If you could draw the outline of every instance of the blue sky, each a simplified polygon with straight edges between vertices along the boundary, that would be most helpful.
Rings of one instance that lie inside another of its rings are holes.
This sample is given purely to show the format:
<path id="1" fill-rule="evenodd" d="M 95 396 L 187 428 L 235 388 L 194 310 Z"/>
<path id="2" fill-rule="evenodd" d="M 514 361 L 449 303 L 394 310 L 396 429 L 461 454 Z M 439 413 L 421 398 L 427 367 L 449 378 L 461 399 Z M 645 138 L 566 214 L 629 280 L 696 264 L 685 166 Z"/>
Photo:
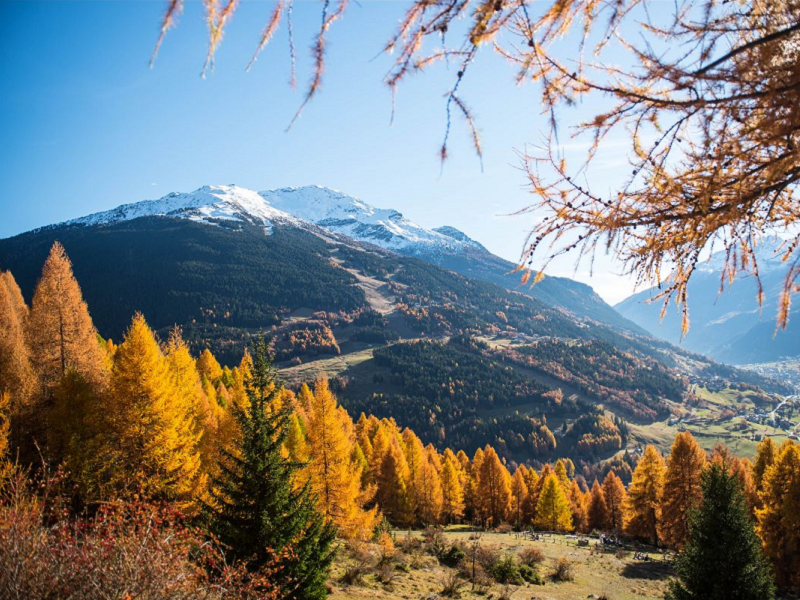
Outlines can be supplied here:
<path id="1" fill-rule="evenodd" d="M 216 59 L 216 71 L 204 80 L 199 76 L 207 47 L 201 2 L 189 0 L 177 28 L 169 32 L 153 71 L 147 67 L 165 5 L 162 1 L 0 2 L 0 18 L 5 26 L 0 41 L 0 132 L 3 142 L 0 152 L 0 238 L 137 200 L 161 197 L 171 191 L 189 191 L 208 183 L 233 183 L 256 190 L 311 184 L 325 185 L 355 195 L 377 206 L 395 208 L 424 226 L 453 225 L 485 244 L 490 250 L 513 261 L 518 258 L 531 216 L 506 216 L 532 203 L 515 151 L 540 142 L 545 125 L 536 85 L 514 86 L 514 70 L 489 50 L 479 55 L 461 92 L 476 114 L 485 147 L 483 172 L 471 148 L 467 129 L 456 119 L 449 159 L 442 170 L 437 154 L 445 128 L 443 96 L 457 69 L 443 67 L 407 81 L 398 92 L 394 125 L 390 126 L 390 95 L 382 80 L 392 59 L 378 55 L 406 6 L 406 2 L 361 0 L 330 30 L 329 59 L 323 87 L 289 134 L 284 131 L 301 100 L 310 65 L 308 48 L 319 21 L 319 3 L 302 1 L 295 6 L 295 33 L 298 50 L 298 91 L 288 87 L 289 59 L 285 24 L 249 73 L 244 72 L 273 3 L 245 0 L 231 22 Z M 571 260 L 558 262 L 549 272 L 586 281 L 610 302 L 622 300 L 633 288 L 629 280 L 615 275 L 620 269 L 610 259 L 596 262 L 594 278 Z M 612 179 L 622 165 L 611 159 L 606 176 Z"/>

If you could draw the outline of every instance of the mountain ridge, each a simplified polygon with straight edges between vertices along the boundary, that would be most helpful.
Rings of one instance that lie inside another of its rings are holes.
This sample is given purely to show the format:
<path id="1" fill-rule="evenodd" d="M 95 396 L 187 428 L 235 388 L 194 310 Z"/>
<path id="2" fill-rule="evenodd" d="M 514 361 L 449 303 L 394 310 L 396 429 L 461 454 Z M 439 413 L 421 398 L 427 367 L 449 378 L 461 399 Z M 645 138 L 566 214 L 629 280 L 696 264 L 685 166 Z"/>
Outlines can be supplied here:
<path id="1" fill-rule="evenodd" d="M 563 308 L 581 317 L 585 317 L 638 333 L 645 331 L 622 316 L 604 301 L 590 286 L 564 277 L 548 276 L 534 287 L 521 285 L 519 273 L 514 273 L 517 265 L 493 254 L 481 244 L 456 228 L 447 225 L 432 229 L 422 227 L 395 210 L 378 208 L 360 199 L 331 188 L 316 185 L 281 188 L 259 192 L 232 185 L 207 185 L 187 193 L 173 192 L 159 199 L 141 201 L 41 228 L 46 229 L 69 226 L 106 225 L 148 216 L 162 216 L 179 218 L 210 225 L 240 226 L 245 221 L 260 225 L 268 235 L 274 224 L 287 224 L 319 233 L 317 228 L 407 256 L 416 257 L 441 267 L 535 297 L 552 306 Z"/>

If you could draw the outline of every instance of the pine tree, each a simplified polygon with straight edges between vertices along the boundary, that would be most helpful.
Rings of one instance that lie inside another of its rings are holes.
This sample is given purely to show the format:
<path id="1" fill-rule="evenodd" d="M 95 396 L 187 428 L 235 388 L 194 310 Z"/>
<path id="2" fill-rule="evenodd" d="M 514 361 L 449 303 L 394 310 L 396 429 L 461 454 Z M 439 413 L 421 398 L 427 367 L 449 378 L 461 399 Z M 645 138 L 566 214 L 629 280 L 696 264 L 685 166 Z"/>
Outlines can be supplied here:
<path id="1" fill-rule="evenodd" d="M 625 532 L 630 536 L 646 539 L 657 545 L 659 540 L 658 531 L 661 519 L 661 504 L 664 475 L 664 462 L 662 457 L 654 446 L 648 445 L 634 472 L 632 481 L 629 487 L 625 505 Z"/>
<path id="2" fill-rule="evenodd" d="M 523 508 L 527 500 L 528 490 L 526 479 L 526 473 L 527 469 L 523 466 L 519 466 L 516 470 L 512 478 L 512 483 L 511 487 L 513 507 L 513 516 L 515 527 L 520 528 L 523 521 Z"/>
<path id="3" fill-rule="evenodd" d="M 773 463 L 764 472 L 761 499 L 762 508 L 757 511 L 758 529 L 767 555 L 772 562 L 779 585 L 800 587 L 800 446 L 788 439 L 777 451 Z"/>
<path id="4" fill-rule="evenodd" d="M 605 498 L 605 494 L 603 488 L 595 478 L 590 494 L 591 494 L 588 510 L 588 525 L 591 530 L 602 531 L 606 529 L 609 519 L 608 510 Z"/>
<path id="5" fill-rule="evenodd" d="M 537 501 L 535 524 L 537 528 L 552 531 L 570 531 L 573 527 L 571 511 L 569 502 L 557 477 L 553 472 L 543 477 L 543 485 Z"/>
<path id="6" fill-rule="evenodd" d="M 771 600 L 774 596 L 774 586 L 772 582 L 768 564 L 763 555 L 738 480 L 719 464 L 713 463 L 702 473 L 702 499 L 698 507 L 690 511 L 688 541 L 675 566 L 679 577 L 671 583 L 666 598 L 670 600 Z"/>
<path id="7" fill-rule="evenodd" d="M 44 265 L 41 276 L 34 293 L 28 326 L 31 352 L 36 358 L 36 363 L 46 390 L 51 392 L 70 367 L 92 385 L 99 389 L 105 386 L 107 379 L 107 360 L 98 338 L 79 286 L 72 272 L 72 266 L 62 245 L 55 242 Z"/>
<path id="8" fill-rule="evenodd" d="M 608 513 L 608 519 L 606 523 L 606 529 L 615 532 L 620 532 L 624 526 L 626 494 L 625 488 L 621 480 L 613 471 L 609 471 L 605 477 L 602 485 Z"/>
<path id="9" fill-rule="evenodd" d="M 463 490 L 462 483 L 464 475 L 461 471 L 461 465 L 457 457 L 453 454 L 451 450 L 447 449 L 444 454 L 444 458 L 441 477 L 442 483 L 443 505 L 442 509 L 445 522 L 450 523 L 457 522 L 463 515 L 464 509 Z"/>
<path id="10" fill-rule="evenodd" d="M 328 569 L 334 557 L 335 528 L 316 510 L 316 503 L 307 485 L 295 489 L 293 481 L 299 466 L 282 455 L 291 411 L 287 408 L 275 413 L 269 409 L 279 389 L 275 384 L 266 343 L 262 339 L 254 345 L 252 383 L 248 387 L 248 408 L 235 404 L 230 409 L 241 431 L 234 446 L 222 449 L 218 475 L 213 478 L 212 499 L 205 507 L 209 529 L 226 546 L 230 562 L 244 561 L 251 570 L 259 570 L 275 556 L 280 557 L 280 568 L 276 576 L 284 598 L 302 600 L 323 600 L 326 596 L 325 583 Z"/>
<path id="11" fill-rule="evenodd" d="M 200 468 L 200 457 L 198 449 L 199 434 L 194 418 L 194 407 L 189 404 L 185 395 L 177 388 L 175 376 L 142 315 L 137 313 L 117 352 L 111 380 L 112 407 L 109 411 L 110 445 L 109 450 L 114 458 L 108 460 L 114 472 L 115 486 L 125 488 L 128 493 L 138 492 L 149 498 L 172 500 L 189 500 L 196 489 Z M 135 482 L 129 479 L 135 473 Z"/>
<path id="12" fill-rule="evenodd" d="M 484 449 L 483 457 L 478 474 L 478 508 L 484 522 L 496 526 L 505 520 L 509 508 L 511 504 L 511 488 L 510 475 L 494 449 L 488 445 Z"/>
<path id="13" fill-rule="evenodd" d="M 701 491 L 700 487 L 702 472 L 706 462 L 705 453 L 689 432 L 678 433 L 673 443 L 664 478 L 663 499 L 661 510 L 661 537 L 663 542 L 672 548 L 682 548 L 688 534 L 688 516 L 691 508 L 701 500 Z"/>
<path id="14" fill-rule="evenodd" d="M 346 538 L 369 539 L 378 519 L 377 509 L 364 510 L 364 505 L 372 499 L 374 489 L 361 490 L 361 465 L 353 461 L 352 446 L 355 442 L 350 418 L 339 406 L 329 388 L 327 380 L 321 377 L 316 382 L 312 401 L 308 411 L 308 421 L 306 425 L 307 446 L 309 458 L 305 472 L 310 478 L 311 490 L 316 497 L 319 511 L 329 520 L 333 522 L 342 536 Z"/>

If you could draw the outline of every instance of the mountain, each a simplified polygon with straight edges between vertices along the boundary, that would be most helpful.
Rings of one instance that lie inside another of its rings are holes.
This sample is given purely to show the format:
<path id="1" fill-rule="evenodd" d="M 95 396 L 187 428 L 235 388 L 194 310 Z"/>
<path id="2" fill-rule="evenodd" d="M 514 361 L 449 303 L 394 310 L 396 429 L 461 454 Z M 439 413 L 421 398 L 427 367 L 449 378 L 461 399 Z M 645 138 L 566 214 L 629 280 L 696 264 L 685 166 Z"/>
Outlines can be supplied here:
<path id="1" fill-rule="evenodd" d="M 277 367 L 288 383 L 312 380 L 320 371 L 334 378 L 332 384 L 348 410 L 369 412 L 418 427 L 427 444 L 457 439 L 464 447 L 491 442 L 509 457 L 525 460 L 575 451 L 586 459 L 619 451 L 628 438 L 625 420 L 641 424 L 662 420 L 681 408 L 692 374 L 698 381 L 722 379 L 776 387 L 756 374 L 743 373 L 677 349 L 660 340 L 555 306 L 530 295 L 437 265 L 431 257 L 464 254 L 464 272 L 471 270 L 470 255 L 501 261 L 454 228 L 423 229 L 393 211 L 382 211 L 323 188 L 258 193 L 233 186 L 208 186 L 193 192 L 130 205 L 0 240 L 0 269 L 12 271 L 29 301 L 47 254 L 56 239 L 65 246 L 98 330 L 104 337 L 119 340 L 136 312 L 141 311 L 163 340 L 177 324 L 195 353 L 209 347 L 225 364 L 237 363 L 247 342 L 263 334 L 274 343 Z M 569 289 L 570 281 L 553 279 L 553 290 Z"/>
<path id="2" fill-rule="evenodd" d="M 534 287 L 520 285 L 520 274 L 514 272 L 518 265 L 492 254 L 481 244 L 450 225 L 427 230 L 394 210 L 377 208 L 361 200 L 334 190 L 317 186 L 299 188 L 286 188 L 260 193 L 270 205 L 292 215 L 304 219 L 328 230 L 402 254 L 416 257 L 467 276 L 491 282 L 535 297 L 554 307 L 561 307 L 583 317 L 589 317 L 612 326 L 643 332 L 636 325 L 625 319 L 598 296 L 590 286 L 562 277 L 548 276 Z"/>
<path id="3" fill-rule="evenodd" d="M 688 290 L 690 322 L 690 330 L 682 341 L 680 334 L 680 313 L 672 303 L 663 321 L 660 321 L 661 301 L 647 302 L 657 294 L 657 288 L 652 288 L 635 294 L 615 306 L 617 311 L 652 334 L 670 342 L 728 363 L 739 364 L 770 362 L 785 357 L 797 357 L 800 353 L 800 314 L 793 315 L 786 330 L 776 331 L 777 305 L 788 265 L 781 260 L 781 240 L 767 239 L 762 242 L 756 254 L 765 297 L 762 308 L 757 303 L 757 286 L 754 277 L 744 273 L 720 294 L 720 275 L 724 262 L 724 252 L 714 253 L 708 261 L 701 264 L 690 282 Z"/>
<path id="4" fill-rule="evenodd" d="M 262 225 L 268 232 L 274 222 L 314 230 L 310 225 L 407 256 L 411 256 L 463 274 L 533 296 L 552 306 L 563 308 L 581 317 L 588 317 L 604 323 L 642 333 L 638 326 L 627 320 L 605 302 L 588 286 L 567 278 L 547 277 L 534 287 L 520 285 L 520 275 L 514 272 L 516 265 L 492 254 L 482 245 L 450 225 L 428 230 L 394 210 L 377 208 L 359 199 L 326 187 L 310 186 L 257 192 L 233 185 L 223 186 L 205 186 L 191 193 L 172 193 L 160 199 L 138 202 L 63 223 L 56 226 L 111 224 L 148 216 L 169 216 L 214 225 L 248 222 Z"/>

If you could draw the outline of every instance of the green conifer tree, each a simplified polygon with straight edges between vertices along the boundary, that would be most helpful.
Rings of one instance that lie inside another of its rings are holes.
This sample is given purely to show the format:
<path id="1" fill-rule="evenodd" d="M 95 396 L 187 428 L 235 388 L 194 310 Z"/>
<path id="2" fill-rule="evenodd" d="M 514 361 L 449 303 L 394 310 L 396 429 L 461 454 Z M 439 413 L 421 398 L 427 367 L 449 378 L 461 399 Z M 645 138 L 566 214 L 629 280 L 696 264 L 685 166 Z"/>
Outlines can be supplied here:
<path id="1" fill-rule="evenodd" d="M 251 570 L 257 570 L 279 556 L 278 581 L 283 598 L 297 600 L 315 600 L 326 598 L 325 583 L 328 569 L 334 557 L 335 528 L 318 513 L 307 484 L 299 489 L 295 488 L 293 478 L 300 465 L 282 454 L 282 447 L 288 434 L 291 411 L 288 407 L 275 412 L 269 409 L 281 387 L 275 384 L 267 345 L 263 339 L 254 344 L 252 375 L 247 383 L 248 408 L 232 403 L 230 410 L 240 430 L 233 447 L 222 448 L 218 475 L 213 478 L 212 499 L 206 507 L 209 530 L 227 547 L 230 561 L 244 561 Z"/>
<path id="2" fill-rule="evenodd" d="M 678 578 L 671 583 L 669 591 L 666 595 L 666 600 L 771 600 L 774 596 L 774 585 L 769 566 L 764 556 L 738 479 L 720 464 L 712 464 L 703 473 L 701 484 L 703 498 L 698 508 L 691 511 L 689 519 L 689 540 L 677 562 Z"/>

